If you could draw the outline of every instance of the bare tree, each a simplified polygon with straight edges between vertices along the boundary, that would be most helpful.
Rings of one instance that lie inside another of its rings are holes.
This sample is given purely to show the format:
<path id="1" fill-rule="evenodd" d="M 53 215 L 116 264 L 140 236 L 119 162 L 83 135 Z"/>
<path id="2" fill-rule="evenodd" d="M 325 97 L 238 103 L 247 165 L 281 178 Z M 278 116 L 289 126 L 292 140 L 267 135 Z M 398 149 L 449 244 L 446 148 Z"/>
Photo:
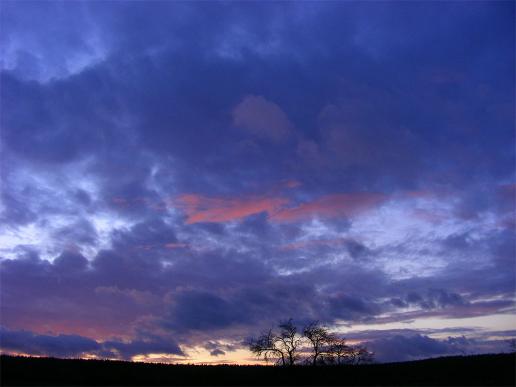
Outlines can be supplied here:
<path id="1" fill-rule="evenodd" d="M 310 357 L 312 365 L 323 364 L 331 364 L 335 365 L 346 364 L 358 364 L 369 363 L 373 361 L 374 354 L 363 345 L 351 346 L 347 344 L 345 339 L 341 338 L 334 334 L 330 333 L 328 329 L 322 326 L 317 322 L 313 322 L 304 329 L 303 333 L 307 340 L 311 348 L 312 353 Z"/>
<path id="2" fill-rule="evenodd" d="M 366 346 L 350 346 L 346 344 L 346 340 L 331 333 L 326 327 L 322 326 L 316 321 L 306 325 L 301 334 L 291 319 L 278 324 L 279 331 L 277 334 L 271 329 L 255 339 L 248 341 L 249 348 L 257 357 L 261 357 L 267 361 L 274 360 L 276 364 L 284 366 L 292 366 L 299 363 L 302 353 L 310 353 L 305 358 L 307 362 L 315 366 L 321 364 L 331 364 L 335 365 L 346 364 L 359 364 L 371 362 L 373 358 L 373 353 L 367 350 Z"/>
<path id="3" fill-rule="evenodd" d="M 287 355 L 286 363 L 290 366 L 294 365 L 299 358 L 298 350 L 302 342 L 302 336 L 297 332 L 297 328 L 293 323 L 292 318 L 279 324 L 280 332 L 276 340 L 277 344 L 281 350 L 283 350 Z"/>
<path id="4" fill-rule="evenodd" d="M 359 364 L 371 363 L 374 359 L 374 353 L 369 351 L 366 347 L 361 345 L 356 345 L 358 346 L 353 346 L 349 349 L 346 362 L 350 364 L 358 365 Z"/>
<path id="5" fill-rule="evenodd" d="M 329 344 L 327 352 L 324 355 L 327 363 L 339 365 L 349 363 L 350 353 L 352 353 L 352 347 L 347 344 L 345 339 L 333 336 Z"/>
<path id="6" fill-rule="evenodd" d="M 297 332 L 298 331 L 291 318 L 289 320 L 282 322 L 278 325 L 280 333 L 276 334 L 271 330 L 261 335 L 258 339 L 249 341 L 249 348 L 257 357 L 262 357 L 267 361 L 275 359 L 277 364 L 292 366 L 299 360 L 299 355 L 298 351 L 302 341 L 302 336 Z"/>
<path id="7" fill-rule="evenodd" d="M 311 362 L 313 366 L 317 365 L 318 360 L 324 359 L 324 354 L 329 350 L 329 346 L 335 338 L 333 336 L 328 330 L 328 329 L 320 325 L 318 321 L 316 321 L 309 324 L 305 327 L 303 331 L 303 335 L 308 341 L 312 351 Z"/>
<path id="8" fill-rule="evenodd" d="M 277 337 L 273 333 L 271 328 L 268 332 L 264 333 L 256 339 L 251 339 L 249 343 L 249 347 L 252 353 L 259 357 L 263 357 L 266 362 L 272 359 L 274 359 L 276 363 L 284 366 L 286 363 L 286 355 L 281 349 L 276 346 Z"/>

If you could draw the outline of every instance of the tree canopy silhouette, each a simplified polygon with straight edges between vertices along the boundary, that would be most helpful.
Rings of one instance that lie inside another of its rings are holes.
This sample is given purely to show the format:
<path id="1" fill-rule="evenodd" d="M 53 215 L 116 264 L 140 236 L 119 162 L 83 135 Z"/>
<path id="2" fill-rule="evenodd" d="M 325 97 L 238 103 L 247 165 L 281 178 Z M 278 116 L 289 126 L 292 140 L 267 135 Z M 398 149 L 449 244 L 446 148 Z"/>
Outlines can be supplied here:
<path id="1" fill-rule="evenodd" d="M 267 362 L 271 361 L 278 365 L 287 366 L 292 366 L 296 364 L 327 365 L 358 364 L 373 362 L 373 354 L 365 346 L 359 345 L 352 346 L 347 344 L 345 339 L 338 336 L 317 321 L 310 322 L 300 332 L 291 319 L 278 323 L 278 332 L 270 329 L 256 338 L 250 339 L 248 343 L 250 351 L 256 356 L 263 359 Z"/>

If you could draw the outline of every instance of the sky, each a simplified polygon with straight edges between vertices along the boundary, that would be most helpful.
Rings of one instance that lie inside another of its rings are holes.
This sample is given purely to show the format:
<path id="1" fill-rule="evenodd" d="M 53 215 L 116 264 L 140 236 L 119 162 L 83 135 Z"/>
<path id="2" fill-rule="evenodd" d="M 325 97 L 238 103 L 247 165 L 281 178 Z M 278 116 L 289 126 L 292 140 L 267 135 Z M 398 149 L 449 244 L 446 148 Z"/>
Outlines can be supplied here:
<path id="1" fill-rule="evenodd" d="M 408 360 L 438 356 L 509 351 L 508 339 L 516 337 L 515 166 L 515 3 L 510 1 L 360 2 L 201 2 L 3 1 L 0 6 L 1 201 L 0 206 L 0 345 L 2 353 L 192 363 L 256 363 L 245 345 L 246 340 L 290 317 L 300 325 L 315 319 L 353 343 L 364 343 L 380 361 Z"/>

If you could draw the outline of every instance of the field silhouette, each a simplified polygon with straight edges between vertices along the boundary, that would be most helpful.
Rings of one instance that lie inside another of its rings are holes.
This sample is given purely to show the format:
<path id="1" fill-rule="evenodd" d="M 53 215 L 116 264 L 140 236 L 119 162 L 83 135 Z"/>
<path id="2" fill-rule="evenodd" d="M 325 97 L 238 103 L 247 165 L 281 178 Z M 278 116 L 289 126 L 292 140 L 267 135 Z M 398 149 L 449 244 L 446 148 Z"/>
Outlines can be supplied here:
<path id="1" fill-rule="evenodd" d="M 317 367 L 305 366 L 280 367 L 276 366 L 187 365 L 172 365 L 116 361 L 18 357 L 2 355 L 0 358 L 1 386 L 98 386 L 102 385 L 117 386 L 209 386 L 278 386 L 282 385 L 373 386 L 515 386 L 515 376 L 516 354 L 503 354 L 445 357 L 408 362 L 377 364 L 326 366 Z"/>

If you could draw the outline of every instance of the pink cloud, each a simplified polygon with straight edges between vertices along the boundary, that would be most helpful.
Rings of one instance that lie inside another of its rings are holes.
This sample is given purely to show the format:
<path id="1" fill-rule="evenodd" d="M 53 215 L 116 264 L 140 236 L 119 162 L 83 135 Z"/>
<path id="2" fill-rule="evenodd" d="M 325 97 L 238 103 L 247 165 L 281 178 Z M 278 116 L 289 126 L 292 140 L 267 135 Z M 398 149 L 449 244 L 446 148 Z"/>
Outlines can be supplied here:
<path id="1" fill-rule="evenodd" d="M 244 198 L 212 198 L 194 194 L 187 194 L 179 197 L 176 201 L 176 205 L 184 211 L 187 216 L 186 224 L 191 224 L 201 222 L 226 222 L 243 218 L 257 213 L 266 212 L 270 215 L 289 202 L 288 199 L 279 197 L 275 198 L 260 198 L 256 197 Z"/>
<path id="2" fill-rule="evenodd" d="M 257 213 L 266 212 L 271 221 L 282 222 L 297 221 L 317 217 L 327 218 L 347 216 L 352 216 L 372 208 L 383 203 L 386 199 L 386 195 L 374 193 L 349 193 L 327 195 L 312 201 L 302 203 L 294 207 L 288 207 L 290 200 L 283 197 L 258 197 L 236 198 L 215 198 L 194 194 L 185 194 L 174 200 L 174 205 L 183 210 L 187 217 L 186 223 L 191 224 L 201 222 L 227 222 L 243 218 Z"/>

